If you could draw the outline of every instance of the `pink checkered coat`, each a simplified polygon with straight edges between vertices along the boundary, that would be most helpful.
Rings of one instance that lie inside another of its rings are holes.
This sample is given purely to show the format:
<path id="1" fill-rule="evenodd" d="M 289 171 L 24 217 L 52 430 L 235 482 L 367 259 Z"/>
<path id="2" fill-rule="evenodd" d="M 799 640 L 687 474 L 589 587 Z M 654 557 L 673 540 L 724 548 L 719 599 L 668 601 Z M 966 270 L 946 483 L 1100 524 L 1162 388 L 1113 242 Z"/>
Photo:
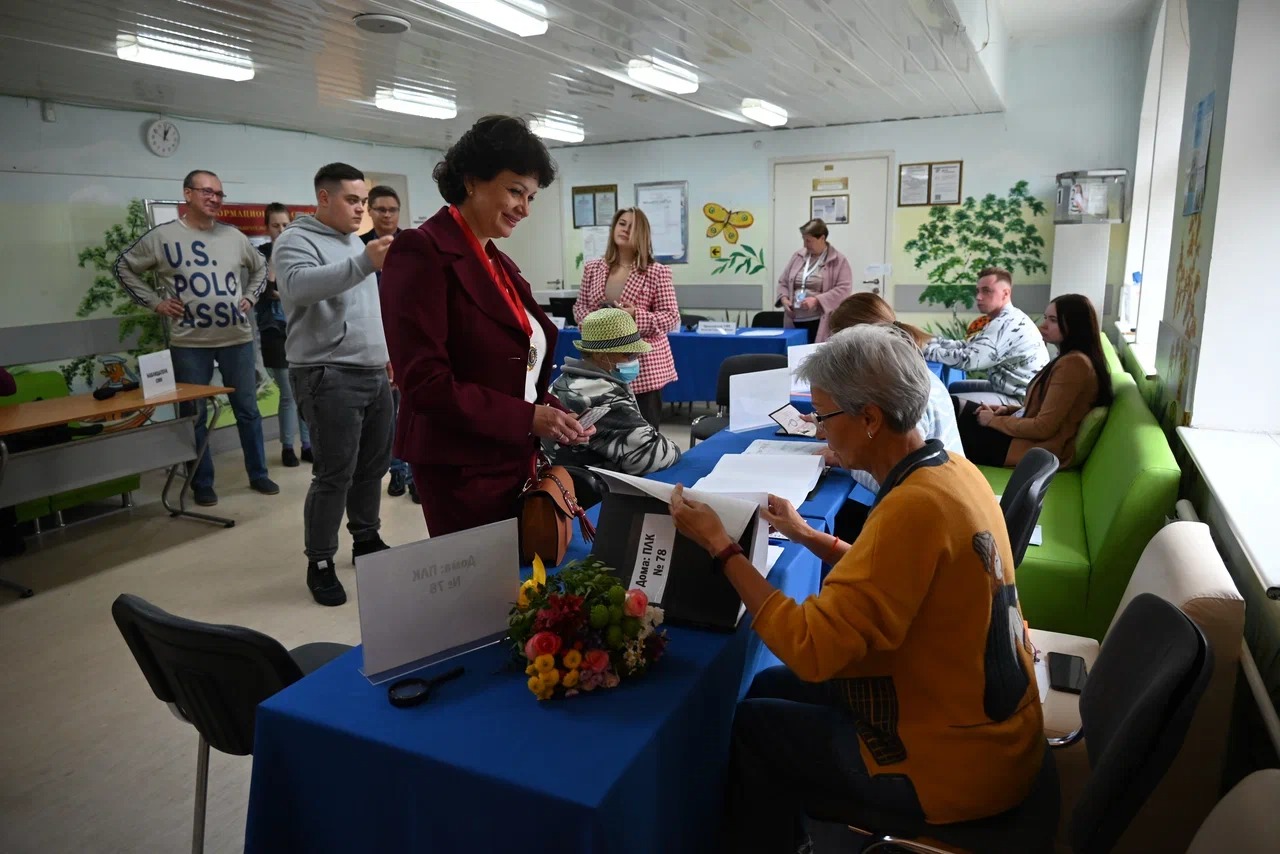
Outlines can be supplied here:
<path id="1" fill-rule="evenodd" d="M 640 375 L 631 385 L 632 392 L 638 395 L 664 387 L 678 378 L 666 334 L 679 329 L 680 315 L 669 266 L 653 262 L 644 273 L 634 269 L 622 290 L 621 302 L 637 306 L 635 318 L 639 331 L 652 350 L 640 357 Z M 579 325 L 586 316 L 604 305 L 608 266 L 602 258 L 586 263 L 578 297 L 574 307 L 575 320 Z"/>

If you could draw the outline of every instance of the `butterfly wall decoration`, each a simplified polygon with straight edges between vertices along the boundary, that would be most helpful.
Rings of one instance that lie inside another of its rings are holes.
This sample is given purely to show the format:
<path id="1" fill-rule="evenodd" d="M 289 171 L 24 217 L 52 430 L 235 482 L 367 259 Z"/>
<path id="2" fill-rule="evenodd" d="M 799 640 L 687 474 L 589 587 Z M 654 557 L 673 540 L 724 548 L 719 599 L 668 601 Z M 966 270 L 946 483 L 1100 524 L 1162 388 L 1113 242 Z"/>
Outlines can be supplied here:
<path id="1" fill-rule="evenodd" d="M 724 239 L 731 244 L 737 244 L 739 237 L 739 229 L 749 228 L 754 222 L 754 216 L 746 211 L 731 211 L 717 203 L 706 203 L 703 208 L 703 213 L 712 223 L 707 229 L 706 234 L 707 238 L 713 238 L 723 233 Z"/>

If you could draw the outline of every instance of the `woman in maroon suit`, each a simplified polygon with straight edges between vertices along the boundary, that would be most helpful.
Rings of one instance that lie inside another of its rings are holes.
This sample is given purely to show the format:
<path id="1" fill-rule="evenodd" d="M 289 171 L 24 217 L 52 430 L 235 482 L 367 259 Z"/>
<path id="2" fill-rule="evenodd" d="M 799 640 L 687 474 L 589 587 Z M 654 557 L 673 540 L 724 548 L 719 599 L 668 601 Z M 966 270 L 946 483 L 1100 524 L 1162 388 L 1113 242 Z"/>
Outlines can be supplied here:
<path id="1" fill-rule="evenodd" d="M 539 440 L 545 438 L 567 445 L 584 441 L 595 431 L 581 426 L 548 390 L 557 330 L 538 306 L 516 265 L 489 241 L 508 236 L 528 214 L 536 193 L 553 182 L 556 168 L 543 144 L 518 117 L 492 116 L 480 120 L 452 146 L 432 174 L 447 205 L 418 228 L 401 232 L 387 255 L 380 284 L 383 320 L 395 378 L 403 396 L 396 428 L 395 456 L 411 463 L 429 533 L 436 536 L 513 517 L 515 498 L 532 471 Z"/>

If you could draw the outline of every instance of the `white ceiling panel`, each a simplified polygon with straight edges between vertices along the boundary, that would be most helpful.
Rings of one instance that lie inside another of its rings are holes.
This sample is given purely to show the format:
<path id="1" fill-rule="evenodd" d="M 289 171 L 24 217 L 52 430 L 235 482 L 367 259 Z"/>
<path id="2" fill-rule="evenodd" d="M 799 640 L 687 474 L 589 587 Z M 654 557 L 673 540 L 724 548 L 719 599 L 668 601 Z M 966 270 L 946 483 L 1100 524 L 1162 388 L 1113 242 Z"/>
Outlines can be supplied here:
<path id="1" fill-rule="evenodd" d="M 542 0 L 550 27 L 544 35 L 522 38 L 429 0 L 8 0 L 0 8 L 0 93 L 135 109 L 437 148 L 446 146 L 482 114 L 497 112 L 575 116 L 585 127 L 587 144 L 765 129 L 739 114 L 742 98 L 761 98 L 787 109 L 790 128 L 1001 110 L 990 81 L 957 28 L 945 0 Z M 249 82 L 229 82 L 126 62 L 115 57 L 118 37 L 139 33 L 190 46 L 216 49 L 251 58 L 256 76 Z M 376 109 L 374 92 L 391 86 L 447 96 L 457 101 L 458 118 L 439 122 Z M 698 74 L 701 87 L 692 95 L 676 96 L 635 83 L 625 73 L 629 59 L 649 54 Z M 396 14 L 411 22 L 410 32 L 377 36 L 355 28 L 352 17 L 369 12 Z"/>

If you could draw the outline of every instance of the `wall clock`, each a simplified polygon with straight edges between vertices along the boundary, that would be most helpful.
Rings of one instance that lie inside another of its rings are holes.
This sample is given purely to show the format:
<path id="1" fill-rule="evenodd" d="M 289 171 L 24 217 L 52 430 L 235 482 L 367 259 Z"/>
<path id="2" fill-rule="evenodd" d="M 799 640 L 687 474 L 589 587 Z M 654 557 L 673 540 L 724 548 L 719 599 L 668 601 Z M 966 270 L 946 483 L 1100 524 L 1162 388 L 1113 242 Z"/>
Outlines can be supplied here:
<path id="1" fill-rule="evenodd" d="M 155 155 L 161 157 L 168 157 L 176 153 L 180 143 L 180 133 L 176 125 L 171 120 L 159 119 L 150 124 L 146 131 L 145 137 L 148 148 Z"/>

